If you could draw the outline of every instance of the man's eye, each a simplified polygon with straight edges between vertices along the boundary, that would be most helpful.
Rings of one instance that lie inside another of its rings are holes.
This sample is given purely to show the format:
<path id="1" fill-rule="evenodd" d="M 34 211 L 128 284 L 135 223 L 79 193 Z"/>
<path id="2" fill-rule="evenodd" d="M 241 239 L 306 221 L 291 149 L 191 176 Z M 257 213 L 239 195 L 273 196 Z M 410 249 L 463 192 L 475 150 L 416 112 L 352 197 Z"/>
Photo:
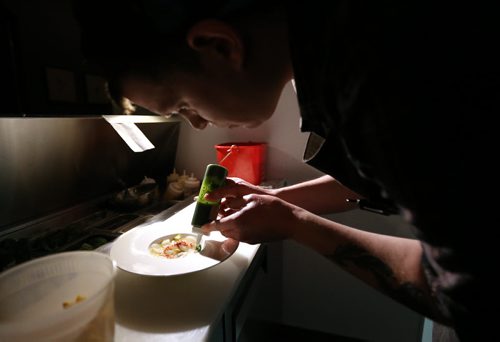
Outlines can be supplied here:
<path id="1" fill-rule="evenodd" d="M 199 114 L 197 110 L 189 107 L 182 107 L 177 111 L 181 114 L 184 115 L 195 116 L 199 116 Z"/>

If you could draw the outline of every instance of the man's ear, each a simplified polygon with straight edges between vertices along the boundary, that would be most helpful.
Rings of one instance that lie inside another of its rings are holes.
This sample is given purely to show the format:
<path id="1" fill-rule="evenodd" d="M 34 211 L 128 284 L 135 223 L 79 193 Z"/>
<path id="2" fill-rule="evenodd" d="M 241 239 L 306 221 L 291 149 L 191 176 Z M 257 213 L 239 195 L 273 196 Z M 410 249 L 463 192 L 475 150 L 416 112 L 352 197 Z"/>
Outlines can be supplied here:
<path id="1" fill-rule="evenodd" d="M 198 22 L 191 27 L 188 32 L 186 37 L 188 45 L 194 50 L 198 52 L 207 58 L 220 58 L 226 60 L 235 69 L 240 70 L 243 64 L 244 52 L 243 42 L 240 36 L 233 27 L 221 21 L 212 19 L 206 19 Z"/>

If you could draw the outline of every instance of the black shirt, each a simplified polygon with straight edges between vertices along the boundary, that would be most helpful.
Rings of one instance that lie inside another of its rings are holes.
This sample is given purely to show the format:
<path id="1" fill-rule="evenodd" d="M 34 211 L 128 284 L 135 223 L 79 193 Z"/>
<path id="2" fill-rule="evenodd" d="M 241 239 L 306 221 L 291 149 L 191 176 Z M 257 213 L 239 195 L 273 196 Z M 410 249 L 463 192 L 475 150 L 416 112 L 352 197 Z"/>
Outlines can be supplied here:
<path id="1" fill-rule="evenodd" d="M 323 4 L 298 2 L 289 9 L 290 45 L 303 131 L 312 132 L 311 142 L 320 147 L 318 152 L 307 153 L 308 162 L 374 202 L 404 210 L 417 230 L 416 235 L 422 242 L 424 254 L 422 263 L 430 286 L 443 314 L 448 317 L 462 341 L 471 340 L 492 329 L 487 323 L 494 316 L 493 309 L 498 303 L 498 295 L 491 278 L 498 262 L 490 229 L 494 211 L 492 192 L 496 185 L 497 174 L 491 162 L 495 155 L 497 129 L 492 119 L 500 113 L 500 59 L 495 42 L 499 40 L 499 31 L 494 8 L 481 8 L 482 4 L 441 8 L 434 3 L 394 1 L 388 2 L 334 1 Z"/>

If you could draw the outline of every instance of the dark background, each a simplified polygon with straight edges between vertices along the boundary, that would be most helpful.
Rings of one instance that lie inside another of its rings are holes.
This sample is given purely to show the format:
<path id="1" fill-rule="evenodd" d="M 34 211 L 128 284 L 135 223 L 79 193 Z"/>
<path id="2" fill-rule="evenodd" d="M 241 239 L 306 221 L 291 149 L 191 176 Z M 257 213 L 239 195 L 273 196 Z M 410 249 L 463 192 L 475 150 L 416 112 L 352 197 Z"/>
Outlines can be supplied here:
<path id="1" fill-rule="evenodd" d="M 0 55 L 1 97 L 0 116 L 61 116 L 110 114 L 111 107 L 104 94 L 104 80 L 96 80 L 94 72 L 85 66 L 80 47 L 79 28 L 73 15 L 71 1 L 65 0 L 38 1 L 33 0 L 0 0 Z"/>

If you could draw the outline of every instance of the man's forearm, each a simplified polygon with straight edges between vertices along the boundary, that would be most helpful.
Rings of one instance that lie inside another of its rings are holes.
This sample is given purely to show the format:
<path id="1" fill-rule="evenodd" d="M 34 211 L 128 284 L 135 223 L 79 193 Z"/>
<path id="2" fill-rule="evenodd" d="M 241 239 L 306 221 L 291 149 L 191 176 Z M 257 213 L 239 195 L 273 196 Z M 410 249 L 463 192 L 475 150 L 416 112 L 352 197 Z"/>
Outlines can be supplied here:
<path id="1" fill-rule="evenodd" d="M 275 191 L 275 195 L 284 200 L 316 214 L 322 214 L 346 211 L 356 208 L 355 204 L 347 202 L 345 199 L 360 198 L 360 196 L 344 186 L 330 176 L 323 176 L 316 179 L 289 186 Z"/>
<path id="2" fill-rule="evenodd" d="M 344 269 L 369 285 L 410 308 L 432 319 L 447 324 L 447 320 L 438 309 L 437 301 L 426 283 L 421 264 L 422 249 L 419 241 L 371 233 L 346 226 L 315 216 L 305 218 L 307 229 L 300 229 L 293 239 L 312 248 L 331 260 Z"/>

